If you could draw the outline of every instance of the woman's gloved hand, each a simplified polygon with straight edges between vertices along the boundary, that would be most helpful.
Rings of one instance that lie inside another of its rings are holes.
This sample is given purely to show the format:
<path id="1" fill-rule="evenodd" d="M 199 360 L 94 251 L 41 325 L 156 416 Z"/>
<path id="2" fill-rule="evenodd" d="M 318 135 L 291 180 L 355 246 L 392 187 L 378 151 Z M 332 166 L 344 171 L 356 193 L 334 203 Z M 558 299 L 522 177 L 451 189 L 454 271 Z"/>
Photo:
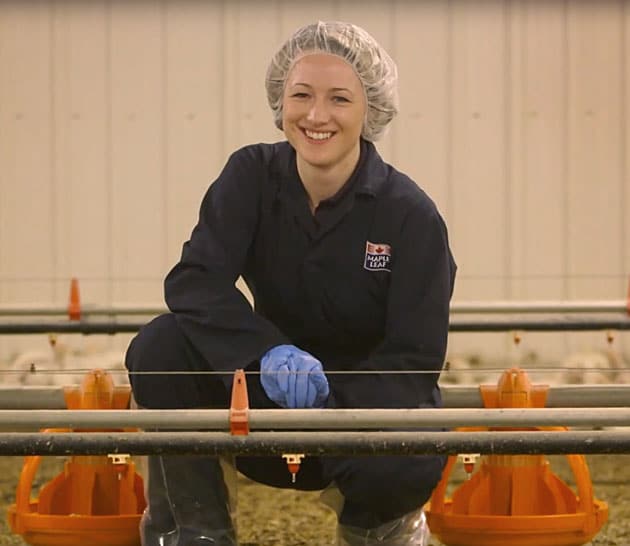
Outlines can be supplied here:
<path id="1" fill-rule="evenodd" d="M 269 350 L 261 359 L 261 383 L 267 395 L 272 400 L 277 404 L 286 408 L 323 408 L 329 393 L 329 386 L 321 362 L 310 354 L 292 345 L 279 345 Z"/>

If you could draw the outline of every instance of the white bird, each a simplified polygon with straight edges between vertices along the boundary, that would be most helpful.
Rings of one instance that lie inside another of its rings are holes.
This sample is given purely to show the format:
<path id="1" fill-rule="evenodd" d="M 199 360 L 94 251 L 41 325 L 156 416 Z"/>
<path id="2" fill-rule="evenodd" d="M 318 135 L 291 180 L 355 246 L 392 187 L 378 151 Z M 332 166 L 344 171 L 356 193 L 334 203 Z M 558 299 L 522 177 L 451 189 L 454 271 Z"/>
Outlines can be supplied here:
<path id="1" fill-rule="evenodd" d="M 65 368 L 65 362 L 70 349 L 65 343 L 58 342 L 57 337 L 51 334 L 48 338 L 49 344 L 48 350 L 31 350 L 18 353 L 10 363 L 9 368 L 10 371 L 6 378 L 5 383 L 12 384 L 38 386 L 51 386 L 59 383 L 62 377 L 60 374 Z"/>
<path id="2" fill-rule="evenodd" d="M 610 384 L 616 382 L 619 371 L 622 366 L 619 354 L 611 350 L 590 350 L 576 352 L 569 355 L 563 360 L 561 366 L 563 369 L 560 375 L 560 382 L 566 384 Z"/>
<path id="3" fill-rule="evenodd" d="M 447 356 L 440 379 L 440 384 L 478 384 L 480 379 L 477 369 L 479 362 L 479 358 L 475 356 L 468 356 L 456 354 L 452 354 Z"/>
<path id="4" fill-rule="evenodd" d="M 115 385 L 124 385 L 129 383 L 126 369 L 124 365 L 125 352 L 123 351 L 112 349 L 93 351 L 87 349 L 76 351 L 72 354 L 68 364 L 75 366 L 75 369 L 82 370 L 82 375 L 91 370 L 97 369 L 101 369 L 109 373 Z"/>
<path id="5" fill-rule="evenodd" d="M 99 368 L 110 372 L 115 385 L 129 384 L 124 365 L 124 351 L 112 350 L 86 343 L 83 347 L 75 348 L 60 340 L 54 335 L 49 335 L 49 350 L 32 350 L 19 353 L 9 365 L 10 372 L 6 377 L 5 384 L 11 384 L 37 386 L 52 386 L 79 385 L 87 372 Z"/>

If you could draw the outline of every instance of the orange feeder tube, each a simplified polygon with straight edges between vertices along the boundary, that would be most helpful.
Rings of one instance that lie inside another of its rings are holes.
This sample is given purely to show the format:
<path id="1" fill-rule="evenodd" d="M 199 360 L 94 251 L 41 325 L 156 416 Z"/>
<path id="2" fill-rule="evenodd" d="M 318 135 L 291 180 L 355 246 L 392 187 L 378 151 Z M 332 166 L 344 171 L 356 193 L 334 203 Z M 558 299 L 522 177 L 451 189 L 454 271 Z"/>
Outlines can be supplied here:
<path id="1" fill-rule="evenodd" d="M 593 498 L 593 489 L 585 456 L 568 454 L 567 459 L 575 479 L 577 494 L 551 471 L 548 460 L 542 455 L 487 455 L 481 457 L 479 469 L 455 490 L 451 499 L 445 499 L 446 487 L 458 457 L 449 457 L 441 480 L 434 492 L 426 511 L 427 520 L 432 534 L 447 546 L 573 546 L 585 545 L 596 535 L 608 518 L 608 507 L 606 503 Z M 520 408 L 545 406 L 547 386 L 532 386 L 525 372 L 515 367 L 503 373 L 496 387 L 481 386 L 482 396 L 486 408 Z M 544 430 L 566 431 L 564 426 Z"/>
<path id="2" fill-rule="evenodd" d="M 41 488 L 39 498 L 34 500 L 30 498 L 32 484 L 41 460 L 40 456 L 26 456 L 16 491 L 16 503 L 10 506 L 7 513 L 8 521 L 12 532 L 20 534 L 27 543 L 34 546 L 140 546 L 139 526 L 141 516 L 145 508 L 143 480 L 135 470 L 135 466 L 128 456 L 116 454 L 108 456 L 72 456 L 65 464 L 62 472 Z M 109 374 L 101 370 L 93 370 L 86 375 L 80 387 L 65 389 L 65 398 L 68 409 L 123 409 L 128 406 L 130 392 L 128 387 L 115 387 Z"/>

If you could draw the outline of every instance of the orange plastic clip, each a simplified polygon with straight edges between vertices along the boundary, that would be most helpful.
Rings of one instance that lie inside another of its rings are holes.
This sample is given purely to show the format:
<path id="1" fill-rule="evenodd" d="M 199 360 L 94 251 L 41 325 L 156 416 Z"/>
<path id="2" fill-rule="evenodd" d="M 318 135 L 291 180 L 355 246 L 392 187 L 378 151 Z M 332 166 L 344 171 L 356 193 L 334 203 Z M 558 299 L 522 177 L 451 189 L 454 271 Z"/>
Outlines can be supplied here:
<path id="1" fill-rule="evenodd" d="M 247 435 L 249 432 L 249 424 L 248 417 L 249 407 L 247 387 L 244 371 L 241 368 L 235 371 L 233 382 L 230 412 L 229 417 L 231 435 Z"/>
<path id="2" fill-rule="evenodd" d="M 77 278 L 72 278 L 71 280 L 69 301 L 67 310 L 68 314 L 68 318 L 71 320 L 81 320 L 81 308 L 80 299 L 79 282 Z"/>

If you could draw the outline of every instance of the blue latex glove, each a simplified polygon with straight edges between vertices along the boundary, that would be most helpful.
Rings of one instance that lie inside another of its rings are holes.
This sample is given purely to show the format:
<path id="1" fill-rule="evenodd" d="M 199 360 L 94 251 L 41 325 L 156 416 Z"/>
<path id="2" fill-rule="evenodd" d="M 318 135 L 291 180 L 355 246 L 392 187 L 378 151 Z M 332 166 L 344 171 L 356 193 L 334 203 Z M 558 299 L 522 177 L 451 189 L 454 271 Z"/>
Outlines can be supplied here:
<path id="1" fill-rule="evenodd" d="M 280 406 L 287 408 L 323 408 L 329 393 L 329 386 L 321 362 L 310 354 L 292 345 L 279 345 L 269 350 L 261 359 L 261 383 L 268 397 Z"/>

